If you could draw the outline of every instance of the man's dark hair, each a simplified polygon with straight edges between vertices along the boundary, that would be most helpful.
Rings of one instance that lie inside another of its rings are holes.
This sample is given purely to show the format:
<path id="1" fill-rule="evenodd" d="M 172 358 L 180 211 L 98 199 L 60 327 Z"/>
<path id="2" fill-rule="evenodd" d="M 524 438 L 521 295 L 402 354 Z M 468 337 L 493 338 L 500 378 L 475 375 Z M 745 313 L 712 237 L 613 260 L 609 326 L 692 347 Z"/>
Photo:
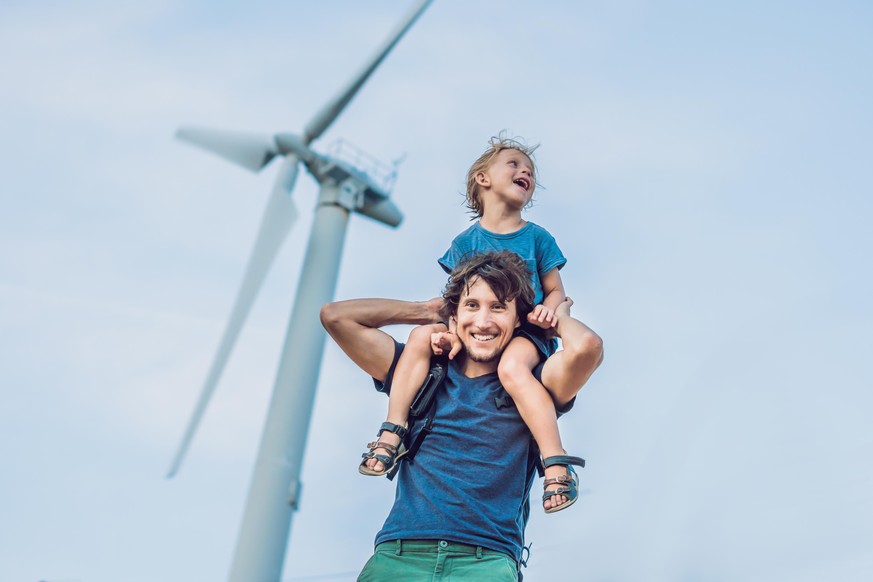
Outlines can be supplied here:
<path id="1" fill-rule="evenodd" d="M 531 273 L 523 259 L 513 251 L 502 251 L 477 254 L 458 263 L 453 270 L 443 292 L 443 305 L 440 310 L 440 314 L 446 321 L 457 313 L 461 295 L 479 280 L 486 282 L 501 303 L 508 303 L 514 299 L 519 320 L 523 322 L 533 308 L 534 292 L 531 282 Z"/>

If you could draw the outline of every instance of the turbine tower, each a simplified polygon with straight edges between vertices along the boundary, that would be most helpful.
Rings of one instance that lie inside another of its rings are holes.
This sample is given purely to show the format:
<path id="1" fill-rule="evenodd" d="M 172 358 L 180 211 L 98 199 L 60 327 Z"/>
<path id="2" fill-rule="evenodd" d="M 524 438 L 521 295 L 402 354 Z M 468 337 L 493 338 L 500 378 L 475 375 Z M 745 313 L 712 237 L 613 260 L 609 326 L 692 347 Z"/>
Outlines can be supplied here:
<path id="1" fill-rule="evenodd" d="M 286 133 L 267 135 L 183 127 L 176 136 L 253 171 L 259 171 L 275 157 L 285 158 L 266 208 L 249 262 L 229 319 L 200 396 L 168 474 L 170 478 L 178 471 L 259 289 L 297 215 L 291 194 L 301 162 L 320 185 L 314 218 L 272 396 L 249 491 L 229 580 L 233 582 L 279 581 L 293 513 L 298 508 L 302 461 L 326 335 L 319 322 L 319 307 L 333 298 L 349 214 L 354 211 L 391 226 L 398 226 L 403 216 L 388 196 L 393 175 L 360 168 L 339 157 L 317 153 L 308 146 L 328 128 L 432 0 L 420 0 L 358 74 L 306 124 L 301 135 Z"/>

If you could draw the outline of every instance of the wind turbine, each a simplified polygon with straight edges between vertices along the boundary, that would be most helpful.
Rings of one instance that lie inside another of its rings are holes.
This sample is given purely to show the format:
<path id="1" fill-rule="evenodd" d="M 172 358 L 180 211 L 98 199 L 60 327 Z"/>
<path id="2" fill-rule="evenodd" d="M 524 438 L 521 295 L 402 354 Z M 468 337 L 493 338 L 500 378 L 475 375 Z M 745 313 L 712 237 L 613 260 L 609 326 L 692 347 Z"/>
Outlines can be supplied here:
<path id="1" fill-rule="evenodd" d="M 328 128 L 432 0 L 420 0 L 357 75 L 305 125 L 302 135 L 286 133 L 268 135 L 182 127 L 176 136 L 251 170 L 259 171 L 275 157 L 285 158 L 263 216 L 246 271 L 220 344 L 188 426 L 168 473 L 170 478 L 178 471 L 259 289 L 297 214 L 291 194 L 301 162 L 320 185 L 314 220 L 307 247 L 266 422 L 249 491 L 229 580 L 233 582 L 272 581 L 280 579 L 293 511 L 298 508 L 301 485 L 300 472 L 325 339 L 319 320 L 319 308 L 333 297 L 349 214 L 354 211 L 394 227 L 402 221 L 402 214 L 389 198 L 390 175 L 378 176 L 337 157 L 317 153 L 308 146 Z"/>

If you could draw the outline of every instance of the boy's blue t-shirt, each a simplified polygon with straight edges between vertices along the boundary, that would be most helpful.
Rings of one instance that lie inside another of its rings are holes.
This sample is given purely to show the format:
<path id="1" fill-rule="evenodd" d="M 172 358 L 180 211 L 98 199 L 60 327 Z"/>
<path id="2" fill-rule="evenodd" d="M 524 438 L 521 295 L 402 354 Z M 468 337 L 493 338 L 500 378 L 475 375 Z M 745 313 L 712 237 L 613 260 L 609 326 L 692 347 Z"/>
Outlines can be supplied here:
<path id="1" fill-rule="evenodd" d="M 562 268 L 567 261 L 558 246 L 554 238 L 547 230 L 532 222 L 527 222 L 520 230 L 506 234 L 497 234 L 484 229 L 477 222 L 453 239 L 451 246 L 438 261 L 447 274 L 459 263 L 473 255 L 486 252 L 506 250 L 513 251 L 524 259 L 532 274 L 532 282 L 535 293 L 534 305 L 541 304 L 544 297 L 541 279 L 554 268 Z"/>

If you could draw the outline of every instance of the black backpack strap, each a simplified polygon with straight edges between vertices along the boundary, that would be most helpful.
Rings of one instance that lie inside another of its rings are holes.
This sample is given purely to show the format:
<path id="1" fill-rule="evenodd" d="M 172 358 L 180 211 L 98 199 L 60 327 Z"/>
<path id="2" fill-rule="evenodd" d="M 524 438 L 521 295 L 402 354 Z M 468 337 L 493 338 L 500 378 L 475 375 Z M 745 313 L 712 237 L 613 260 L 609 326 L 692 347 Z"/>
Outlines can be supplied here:
<path id="1" fill-rule="evenodd" d="M 431 360 L 431 367 L 421 388 L 416 395 L 410 410 L 409 419 L 409 439 L 407 443 L 407 453 L 402 457 L 401 461 L 413 463 L 416 453 L 423 440 L 433 429 L 436 406 L 436 395 L 441 391 L 448 367 L 448 359 L 444 356 L 434 356 Z M 387 475 L 389 479 L 393 479 L 396 474 L 396 470 Z"/>
<path id="2" fill-rule="evenodd" d="M 441 356 L 433 356 L 431 360 L 431 367 L 421 387 L 417 393 L 410 408 L 409 417 L 412 420 L 424 417 L 429 412 L 434 400 L 435 394 L 445 378 L 447 372 L 448 362 L 447 357 Z"/>

